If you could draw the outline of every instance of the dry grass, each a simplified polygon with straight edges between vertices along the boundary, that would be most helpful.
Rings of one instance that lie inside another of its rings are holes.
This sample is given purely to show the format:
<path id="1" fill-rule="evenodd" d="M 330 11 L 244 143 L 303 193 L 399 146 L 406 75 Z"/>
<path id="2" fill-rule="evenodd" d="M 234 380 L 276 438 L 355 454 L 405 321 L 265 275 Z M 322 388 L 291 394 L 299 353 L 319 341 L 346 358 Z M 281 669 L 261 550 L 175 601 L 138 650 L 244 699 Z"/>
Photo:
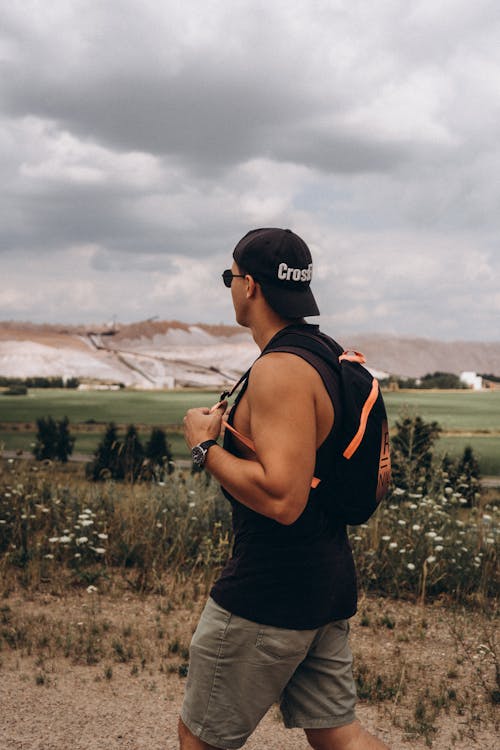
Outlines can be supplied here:
<path id="1" fill-rule="evenodd" d="M 188 670 L 188 644 L 202 605 L 230 546 L 229 511 L 216 486 L 205 475 L 177 472 L 163 484 L 134 486 L 109 482 L 95 485 L 85 481 L 75 468 L 7 460 L 0 466 L 0 699 L 6 702 L 12 737 L 21 731 L 14 708 L 28 682 L 30 690 L 57 690 L 70 675 L 92 675 L 90 682 L 115 713 L 121 711 L 116 696 L 128 694 L 127 681 L 142 681 L 142 700 L 156 699 L 159 684 L 172 695 L 172 732 L 182 693 L 182 681 Z M 496 725 L 495 711 L 500 699 L 500 652 L 496 638 L 498 611 L 495 598 L 499 536 L 498 490 L 491 490 L 474 509 L 466 508 L 460 490 L 448 486 L 445 474 L 429 497 L 396 493 L 368 524 L 351 531 L 363 594 L 353 628 L 355 674 L 362 706 L 387 729 L 397 748 L 406 740 L 414 747 L 465 748 L 475 744 L 493 750 Z M 40 747 L 33 736 L 23 744 L 2 745 L 9 748 Z M 65 739 L 49 747 L 66 750 Z M 29 711 L 37 715 L 37 700 L 32 700 Z M 281 747 L 274 738 L 264 748 Z"/>
<path id="2" fill-rule="evenodd" d="M 493 615 L 443 607 L 439 603 L 425 606 L 370 597 L 361 599 L 358 615 L 352 620 L 352 643 L 355 659 L 355 672 L 361 708 L 376 709 L 379 717 L 378 724 L 399 742 L 408 741 L 411 746 L 445 748 L 479 746 L 493 750 L 498 723 L 495 711 L 499 696 L 498 671 L 499 663 Z M 0 603 L 0 674 L 2 683 L 18 684 L 14 676 L 18 671 L 35 687 L 53 690 L 56 699 L 58 682 L 69 672 L 89 676 L 104 700 L 111 700 L 105 684 L 125 685 L 127 681 L 143 680 L 143 699 L 147 703 L 149 686 L 156 685 L 175 692 L 175 704 L 178 711 L 188 664 L 188 645 L 206 595 L 206 581 L 174 577 L 164 579 L 164 593 L 143 595 L 130 592 L 119 578 L 111 583 L 103 595 L 96 587 L 60 595 L 14 591 Z M 8 699 L 10 705 L 17 697 L 10 689 Z"/>

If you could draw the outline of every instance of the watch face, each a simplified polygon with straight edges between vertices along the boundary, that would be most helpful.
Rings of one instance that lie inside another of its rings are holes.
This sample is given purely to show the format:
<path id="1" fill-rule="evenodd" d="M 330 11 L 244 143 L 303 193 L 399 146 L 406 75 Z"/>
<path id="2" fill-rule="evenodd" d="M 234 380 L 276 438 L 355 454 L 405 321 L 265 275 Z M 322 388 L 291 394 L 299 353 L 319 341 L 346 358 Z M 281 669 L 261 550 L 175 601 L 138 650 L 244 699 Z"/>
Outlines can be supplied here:
<path id="1" fill-rule="evenodd" d="M 192 458 L 193 462 L 198 466 L 203 466 L 205 458 L 206 452 L 200 445 L 197 445 L 192 448 Z"/>

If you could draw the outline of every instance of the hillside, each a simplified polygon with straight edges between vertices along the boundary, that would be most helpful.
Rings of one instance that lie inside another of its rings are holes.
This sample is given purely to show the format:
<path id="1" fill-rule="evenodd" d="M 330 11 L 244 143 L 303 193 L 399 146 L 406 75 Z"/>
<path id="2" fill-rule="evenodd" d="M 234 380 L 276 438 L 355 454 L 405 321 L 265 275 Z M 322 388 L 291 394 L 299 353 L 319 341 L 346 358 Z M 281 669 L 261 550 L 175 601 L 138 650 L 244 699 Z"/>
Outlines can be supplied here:
<path id="1" fill-rule="evenodd" d="M 175 321 L 146 321 L 130 324 L 117 324 L 113 326 L 63 326 L 13 322 L 0 323 L 0 375 L 14 377 L 57 376 L 113 382 L 143 388 L 174 387 L 178 386 L 215 387 L 233 381 L 248 367 L 259 352 L 248 331 L 237 326 L 190 325 Z M 348 339 L 339 338 L 343 346 L 363 351 L 371 369 L 380 375 L 385 373 L 415 377 L 438 370 L 459 373 L 465 370 L 500 374 L 500 342 L 444 342 L 421 338 L 410 338 L 378 334 L 360 334 Z"/>

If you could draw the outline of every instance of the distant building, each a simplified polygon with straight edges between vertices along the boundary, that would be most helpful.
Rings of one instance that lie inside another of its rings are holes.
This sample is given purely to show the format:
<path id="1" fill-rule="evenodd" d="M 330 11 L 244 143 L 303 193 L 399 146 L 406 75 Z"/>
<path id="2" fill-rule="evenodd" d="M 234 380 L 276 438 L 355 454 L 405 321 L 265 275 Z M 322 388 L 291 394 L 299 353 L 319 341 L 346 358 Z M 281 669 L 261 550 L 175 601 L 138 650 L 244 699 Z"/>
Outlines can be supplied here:
<path id="1" fill-rule="evenodd" d="M 475 372 L 471 371 L 465 371 L 460 374 L 460 381 L 462 382 L 470 388 L 474 390 L 483 390 L 483 378 Z"/>

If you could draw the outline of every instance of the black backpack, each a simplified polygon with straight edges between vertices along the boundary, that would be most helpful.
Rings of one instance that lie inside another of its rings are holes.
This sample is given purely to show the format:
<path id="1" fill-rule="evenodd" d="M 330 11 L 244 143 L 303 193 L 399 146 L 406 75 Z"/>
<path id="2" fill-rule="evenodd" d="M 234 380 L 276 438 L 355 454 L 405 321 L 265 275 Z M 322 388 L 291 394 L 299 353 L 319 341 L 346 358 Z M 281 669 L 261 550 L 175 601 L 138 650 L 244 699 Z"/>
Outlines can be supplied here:
<path id="1" fill-rule="evenodd" d="M 321 493 L 327 514 L 334 522 L 340 520 L 349 525 L 362 524 L 369 519 L 388 490 L 391 474 L 388 422 L 384 402 L 377 381 L 362 365 L 366 359 L 357 352 L 344 352 L 337 342 L 320 332 L 318 326 L 290 326 L 278 332 L 263 350 L 261 356 L 273 351 L 293 353 L 308 361 L 319 372 L 332 400 L 336 416 L 340 414 L 340 424 L 335 422 L 335 433 L 334 450 L 325 475 L 318 477 L 317 489 L 311 491 Z"/>

